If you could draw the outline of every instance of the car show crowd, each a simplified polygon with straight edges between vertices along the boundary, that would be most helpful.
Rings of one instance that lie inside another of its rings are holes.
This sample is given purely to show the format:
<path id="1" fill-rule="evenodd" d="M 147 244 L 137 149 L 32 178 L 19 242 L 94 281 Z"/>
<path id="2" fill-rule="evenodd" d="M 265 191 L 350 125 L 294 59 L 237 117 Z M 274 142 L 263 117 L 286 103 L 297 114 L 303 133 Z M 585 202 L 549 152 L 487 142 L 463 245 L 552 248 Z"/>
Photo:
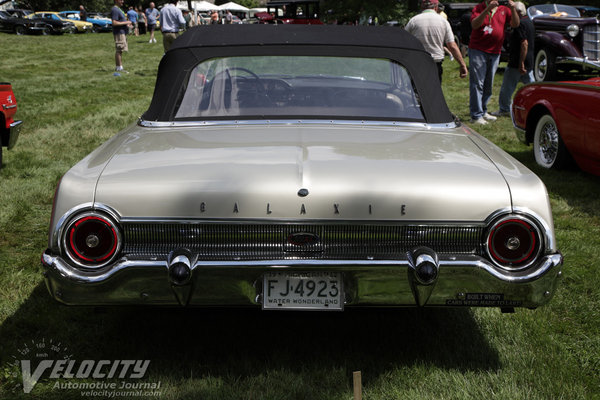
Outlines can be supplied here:
<path id="1" fill-rule="evenodd" d="M 505 0 L 487 0 L 476 3 L 441 3 L 437 0 L 419 0 L 420 10 L 402 27 L 417 38 L 436 63 L 440 84 L 442 80 L 444 60 L 448 57 L 459 64 L 459 78 L 469 78 L 469 105 L 470 123 L 484 126 L 500 117 L 509 116 L 513 95 L 519 83 L 556 80 L 558 73 L 597 75 L 600 70 L 600 36 L 598 14 L 600 9 L 588 6 L 569 6 L 557 4 L 544 4 L 527 7 L 521 1 Z M 78 10 L 56 12 L 9 9 L 0 10 L 0 30 L 20 35 L 28 33 L 51 34 L 97 32 L 113 32 L 115 44 L 115 77 L 128 72 L 123 68 L 122 53 L 128 51 L 127 36 L 149 35 L 148 44 L 157 43 L 155 32 L 160 31 L 165 54 L 182 32 L 197 25 L 257 23 L 262 24 L 323 24 L 318 0 L 268 1 L 265 8 L 248 9 L 232 2 L 218 6 L 207 2 L 180 2 L 173 0 L 158 6 L 151 1 L 145 9 L 140 5 L 125 5 L 125 0 L 114 0 L 114 5 L 109 13 L 88 12 L 82 4 Z M 501 88 L 498 97 L 499 109 L 492 111 L 488 109 L 496 73 L 501 61 L 508 61 L 503 71 Z M 354 18 L 332 19 L 327 23 L 359 25 L 379 25 L 379 18 L 362 13 Z M 385 25 L 401 26 L 396 20 Z"/>

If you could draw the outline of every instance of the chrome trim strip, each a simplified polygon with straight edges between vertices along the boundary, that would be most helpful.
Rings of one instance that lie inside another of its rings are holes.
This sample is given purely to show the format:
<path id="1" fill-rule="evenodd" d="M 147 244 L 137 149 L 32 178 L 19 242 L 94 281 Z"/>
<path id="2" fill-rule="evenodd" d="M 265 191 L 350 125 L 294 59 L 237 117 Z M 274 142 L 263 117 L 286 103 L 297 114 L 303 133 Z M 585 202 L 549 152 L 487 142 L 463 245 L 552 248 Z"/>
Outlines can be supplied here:
<path id="1" fill-rule="evenodd" d="M 339 225 L 379 225 L 390 226 L 407 225 L 419 227 L 440 226 L 446 226 L 453 227 L 457 226 L 474 228 L 486 226 L 487 222 L 467 221 L 429 221 L 425 222 L 422 220 L 346 220 L 324 219 L 285 219 L 281 218 L 277 219 L 260 219 L 256 218 L 240 219 L 212 218 L 200 218 L 196 219 L 184 218 L 159 218 L 137 217 L 124 217 L 119 220 L 123 224 L 149 223 L 156 224 L 173 224 L 177 223 L 184 224 L 242 224 L 246 225 L 251 224 L 276 225 L 290 224 L 303 225 L 320 225 L 324 224 Z M 493 213 L 494 216 L 506 213 L 510 213 L 510 207 Z"/>
<path id="2" fill-rule="evenodd" d="M 117 273 L 122 270 L 133 268 L 163 268 L 168 272 L 168 266 L 166 262 L 162 261 L 146 261 L 142 262 L 138 261 L 121 261 L 116 264 L 109 270 L 99 273 L 98 272 L 90 273 L 74 269 L 59 257 L 52 256 L 46 253 L 44 253 L 42 257 L 44 267 L 54 269 L 64 278 L 73 282 L 89 284 L 102 283 L 109 279 Z"/>
<path id="3" fill-rule="evenodd" d="M 249 120 L 239 120 L 191 121 L 149 121 L 139 118 L 138 125 L 142 127 L 151 128 L 185 127 L 238 126 L 275 125 L 329 125 L 338 126 L 342 125 L 355 126 L 379 126 L 400 127 L 430 129 L 445 129 L 458 127 L 457 123 L 453 121 L 445 124 L 433 124 L 414 122 L 392 121 L 351 120 L 331 120 L 291 119 Z"/>
<path id="4" fill-rule="evenodd" d="M 409 268 L 409 263 L 407 259 L 401 260 L 273 260 L 240 262 L 230 261 L 198 261 L 192 266 L 192 270 L 208 267 L 235 268 L 268 268 L 279 269 L 313 267 L 320 267 L 346 268 L 350 269 L 359 267 Z M 482 269 L 497 279 L 509 283 L 525 283 L 533 281 L 541 277 L 552 268 L 562 264 L 563 258 L 560 252 L 542 257 L 535 267 L 528 270 L 515 273 L 501 270 L 483 259 L 475 256 L 451 257 L 439 260 L 440 270 L 451 267 Z M 168 271 L 168 265 L 166 261 L 135 261 L 123 260 L 119 262 L 111 269 L 103 272 L 93 273 L 76 270 L 59 257 L 44 253 L 42 257 L 44 268 L 49 269 L 54 269 L 64 278 L 72 282 L 88 284 L 101 283 L 109 279 L 122 270 L 140 268 L 156 268 Z"/>
<path id="5" fill-rule="evenodd" d="M 594 69 L 600 69 L 600 62 L 596 62 L 592 61 L 585 57 L 557 57 L 556 59 L 556 63 L 565 64 L 570 64 L 581 65 L 585 67 L 590 67 Z"/>
<path id="6" fill-rule="evenodd" d="M 3 104 L 3 108 L 4 110 L 13 109 L 17 107 L 16 103 L 15 105 L 9 105 Z"/>

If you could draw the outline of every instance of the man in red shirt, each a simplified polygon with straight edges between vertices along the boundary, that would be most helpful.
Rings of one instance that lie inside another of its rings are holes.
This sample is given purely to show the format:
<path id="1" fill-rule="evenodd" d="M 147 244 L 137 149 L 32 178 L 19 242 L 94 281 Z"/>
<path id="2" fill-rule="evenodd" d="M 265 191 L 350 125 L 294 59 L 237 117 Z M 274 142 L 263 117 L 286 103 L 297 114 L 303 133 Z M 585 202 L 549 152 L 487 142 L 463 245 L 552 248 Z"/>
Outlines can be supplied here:
<path id="1" fill-rule="evenodd" d="M 495 0 L 488 1 L 486 0 L 474 7 L 471 17 L 471 23 L 472 31 L 469 44 L 470 84 L 470 108 L 471 122 L 484 125 L 489 121 L 497 120 L 487 112 L 487 105 L 491 97 L 494 77 L 499 62 L 501 50 L 505 35 L 505 27 L 509 24 L 514 28 L 519 26 L 520 20 L 513 1 L 509 0 L 505 2 L 509 6 L 499 5 L 499 1 Z"/>

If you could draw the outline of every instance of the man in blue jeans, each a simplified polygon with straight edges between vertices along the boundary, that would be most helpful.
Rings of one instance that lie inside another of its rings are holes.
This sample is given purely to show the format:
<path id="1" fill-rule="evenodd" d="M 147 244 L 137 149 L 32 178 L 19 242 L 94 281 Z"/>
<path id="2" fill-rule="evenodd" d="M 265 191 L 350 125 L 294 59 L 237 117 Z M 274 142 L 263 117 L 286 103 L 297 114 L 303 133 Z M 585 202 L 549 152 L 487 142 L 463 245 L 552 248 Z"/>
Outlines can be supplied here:
<path id="1" fill-rule="evenodd" d="M 510 111 L 511 99 L 518 83 L 521 82 L 526 84 L 534 81 L 533 69 L 535 30 L 532 21 L 527 17 L 525 5 L 521 2 L 515 2 L 515 8 L 521 18 L 519 27 L 512 31 L 509 41 L 509 60 L 504 75 L 499 97 L 499 110 L 490 114 L 498 117 L 510 115 Z"/>
<path id="2" fill-rule="evenodd" d="M 497 69 L 505 35 L 505 28 L 509 23 L 512 28 L 518 27 L 520 20 L 513 1 L 508 0 L 508 7 L 500 4 L 495 0 L 486 0 L 474 7 L 471 17 L 471 23 L 472 31 L 469 44 L 470 106 L 471 123 L 485 125 L 489 121 L 493 121 L 497 118 L 487 112 L 487 105 L 492 94 L 494 76 Z"/>

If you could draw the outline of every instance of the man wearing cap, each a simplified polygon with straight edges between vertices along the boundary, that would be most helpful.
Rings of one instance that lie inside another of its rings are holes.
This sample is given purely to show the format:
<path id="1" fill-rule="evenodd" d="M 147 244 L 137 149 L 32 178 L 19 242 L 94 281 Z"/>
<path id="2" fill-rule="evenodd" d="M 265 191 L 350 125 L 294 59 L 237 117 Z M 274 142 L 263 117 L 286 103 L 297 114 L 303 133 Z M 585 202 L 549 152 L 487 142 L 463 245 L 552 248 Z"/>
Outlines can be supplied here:
<path id="1" fill-rule="evenodd" d="M 487 112 L 487 105 L 492 95 L 493 81 L 499 62 L 505 35 L 505 28 L 509 23 L 512 28 L 518 28 L 520 20 L 513 1 L 508 0 L 508 6 L 500 5 L 497 0 L 485 0 L 474 7 L 471 16 L 471 24 L 472 30 L 469 44 L 470 76 L 470 98 L 469 103 L 470 107 L 471 123 L 485 125 L 489 121 L 493 121 L 497 118 Z"/>
<path id="2" fill-rule="evenodd" d="M 442 17 L 438 13 L 438 0 L 422 0 L 421 4 L 422 12 L 409 20 L 404 29 L 415 36 L 423 45 L 426 51 L 430 53 L 438 68 L 439 79 L 441 84 L 443 69 L 442 64 L 445 56 L 444 45 L 448 48 L 460 66 L 460 70 L 459 74 L 461 78 L 467 77 L 467 68 L 459 49 L 454 40 L 454 36 L 450 24 Z"/>
<path id="3" fill-rule="evenodd" d="M 499 97 L 499 110 L 491 114 L 495 116 L 506 116 L 510 115 L 510 109 L 511 99 L 519 81 L 526 84 L 534 81 L 533 71 L 535 30 L 532 21 L 527 17 L 525 5 L 521 2 L 516 1 L 515 8 L 520 17 L 520 22 L 519 27 L 513 30 L 509 39 L 509 58 L 507 66 L 505 70 Z"/>

